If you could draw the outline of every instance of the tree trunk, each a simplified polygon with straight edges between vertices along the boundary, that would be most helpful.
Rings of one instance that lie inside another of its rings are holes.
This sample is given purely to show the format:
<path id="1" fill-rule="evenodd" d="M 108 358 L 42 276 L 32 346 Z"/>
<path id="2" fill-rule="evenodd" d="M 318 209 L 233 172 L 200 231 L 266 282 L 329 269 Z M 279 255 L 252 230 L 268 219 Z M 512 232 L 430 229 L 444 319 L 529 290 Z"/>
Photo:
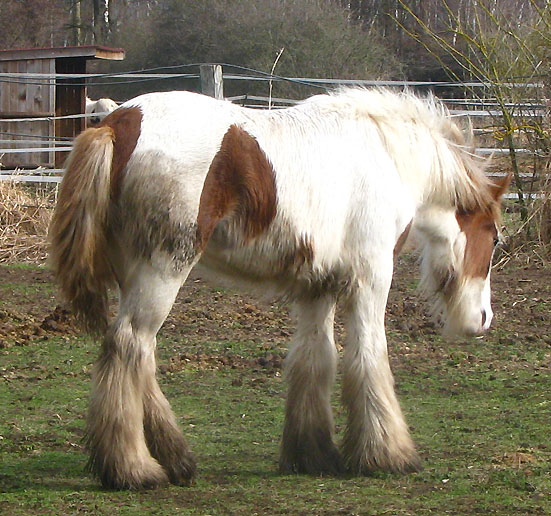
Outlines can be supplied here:
<path id="1" fill-rule="evenodd" d="M 73 31 L 73 45 L 79 46 L 82 42 L 82 33 L 81 28 L 82 24 L 81 11 L 81 0 L 73 0 L 71 3 L 72 27 Z"/>
<path id="2" fill-rule="evenodd" d="M 109 0 L 93 0 L 93 33 L 94 43 L 101 44 L 105 42 L 110 31 L 110 21 Z"/>

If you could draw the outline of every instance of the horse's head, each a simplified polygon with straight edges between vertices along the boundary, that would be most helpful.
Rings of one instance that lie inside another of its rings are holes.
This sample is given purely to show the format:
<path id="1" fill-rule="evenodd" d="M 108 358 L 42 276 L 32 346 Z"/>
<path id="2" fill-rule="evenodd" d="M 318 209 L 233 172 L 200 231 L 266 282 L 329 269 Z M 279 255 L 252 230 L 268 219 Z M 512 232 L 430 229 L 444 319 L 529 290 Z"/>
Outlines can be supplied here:
<path id="1" fill-rule="evenodd" d="M 509 184 L 510 176 L 490 185 L 491 199 L 487 206 L 468 210 L 460 209 L 453 211 L 432 209 L 420 216 L 419 229 L 424 241 L 422 253 L 422 286 L 433 302 L 433 314 L 443 324 L 445 333 L 475 335 L 483 334 L 490 326 L 493 316 L 491 305 L 490 276 L 492 260 L 495 248 L 500 240 L 500 210 L 502 196 Z"/>
<path id="2" fill-rule="evenodd" d="M 95 125 L 102 121 L 109 113 L 117 109 L 118 105 L 116 102 L 108 98 L 101 98 L 96 101 L 86 98 L 86 114 L 96 115 L 89 118 L 89 122 L 91 125 Z"/>

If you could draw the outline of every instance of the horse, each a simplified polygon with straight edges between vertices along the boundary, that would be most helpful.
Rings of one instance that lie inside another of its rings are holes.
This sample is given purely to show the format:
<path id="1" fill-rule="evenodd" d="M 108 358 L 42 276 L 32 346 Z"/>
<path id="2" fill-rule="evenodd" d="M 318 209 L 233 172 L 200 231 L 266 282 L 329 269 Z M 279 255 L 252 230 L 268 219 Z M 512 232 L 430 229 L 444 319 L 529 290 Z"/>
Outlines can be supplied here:
<path id="1" fill-rule="evenodd" d="M 97 100 L 93 100 L 87 97 L 86 98 L 85 113 L 92 115 L 97 115 L 89 118 L 91 124 L 97 124 L 107 116 L 111 112 L 118 108 L 118 104 L 114 100 L 107 98 L 101 98 Z"/>
<path id="2" fill-rule="evenodd" d="M 421 463 L 396 396 L 387 352 L 384 319 L 395 259 L 410 232 L 419 240 L 421 283 L 432 303 L 432 311 L 447 333 L 478 335 L 489 329 L 493 316 L 490 300 L 490 269 L 495 246 L 500 238 L 500 203 L 510 178 L 493 182 L 484 174 L 485 162 L 471 153 L 471 131 L 459 128 L 439 100 L 406 92 L 351 88 L 314 96 L 284 110 L 256 110 L 189 92 L 149 93 L 126 102 L 98 125 L 79 134 L 68 160 L 50 230 L 51 263 L 62 293 L 88 331 L 102 338 L 101 352 L 94 369 L 85 438 L 90 455 L 89 467 L 106 488 L 129 489 L 149 488 L 168 483 L 187 485 L 196 473 L 196 461 L 157 382 L 155 356 L 156 336 L 190 270 L 198 264 L 217 275 L 283 298 L 296 308 L 297 326 L 284 364 L 288 389 L 279 463 L 281 473 L 367 475 L 376 470 L 403 473 L 420 470 Z M 330 399 L 339 360 L 333 333 L 336 302 L 344 304 L 346 332 L 343 356 L 342 400 L 349 414 L 341 444 L 337 446 Z M 108 290 L 113 288 L 119 291 L 118 315 L 108 320 Z"/>

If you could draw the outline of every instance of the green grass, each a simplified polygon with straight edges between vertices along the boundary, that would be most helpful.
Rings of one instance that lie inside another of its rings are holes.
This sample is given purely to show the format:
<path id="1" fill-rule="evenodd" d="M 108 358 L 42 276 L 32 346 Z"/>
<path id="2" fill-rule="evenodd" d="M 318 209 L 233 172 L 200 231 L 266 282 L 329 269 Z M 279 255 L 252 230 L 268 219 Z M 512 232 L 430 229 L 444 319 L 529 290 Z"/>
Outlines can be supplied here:
<path id="1" fill-rule="evenodd" d="M 1 264 L 2 267 L 13 269 L 26 270 L 39 270 L 48 269 L 47 265 L 32 263 L 28 263 L 24 262 L 22 263 L 13 263 L 8 265 L 4 264 Z"/>
<path id="2" fill-rule="evenodd" d="M 199 461 L 199 476 L 192 487 L 169 487 L 145 492 L 105 491 L 85 471 L 87 456 L 81 444 L 89 387 L 89 374 L 99 346 L 87 338 L 71 336 L 42 339 L 0 350 L 0 514 L 13 515 L 115 514 L 198 515 L 473 515 L 551 514 L 551 442 L 549 435 L 551 418 L 549 348 L 517 340 L 497 330 L 483 340 L 445 342 L 441 337 L 430 337 L 436 355 L 414 353 L 400 360 L 395 370 L 399 397 L 426 467 L 421 473 L 400 476 L 380 473 L 369 477 L 328 478 L 277 474 L 279 438 L 282 427 L 285 385 L 279 371 L 253 367 L 204 368 L 194 364 L 158 375 L 161 384 Z M 261 354 L 256 345 L 246 342 L 204 342 L 199 349 L 202 353 L 238 354 L 253 361 Z M 160 340 L 159 363 L 166 365 L 177 349 L 190 350 L 183 337 Z M 345 415 L 339 404 L 338 384 L 334 398 L 337 430 L 342 436 Z M 411 351 L 426 349 L 423 336 L 406 342 Z M 393 351 L 405 344 L 390 336 L 390 347 Z"/>
<path id="3" fill-rule="evenodd" d="M 52 293 L 52 294 L 56 292 L 55 288 L 49 284 L 37 284 L 32 286 L 16 283 L 5 283 L 0 286 L 0 293 L 6 291 L 17 292 L 22 294 L 31 295 L 39 293 L 39 292 Z"/>
<path id="4" fill-rule="evenodd" d="M 493 371 L 484 366 L 473 372 L 462 367 L 461 357 L 479 352 L 478 358 L 485 361 L 487 352 L 473 344 L 469 349 L 463 343 L 446 364 L 424 364 L 420 374 L 397 374 L 401 401 L 426 464 L 423 472 L 406 476 L 379 474 L 369 478 L 321 478 L 305 476 L 281 476 L 276 474 L 279 434 L 282 425 L 284 384 L 281 377 L 258 370 L 183 370 L 161 376 L 162 384 L 199 459 L 200 473 L 194 486 L 187 488 L 172 487 L 138 493 L 104 491 L 84 473 L 86 455 L 80 445 L 89 379 L 89 371 L 96 349 L 89 339 L 70 338 L 53 340 L 3 350 L 0 398 L 3 414 L 0 426 L 0 512 L 9 514 L 248 514 L 546 514 L 551 508 L 550 491 L 548 423 L 551 419 L 548 389 L 551 379 L 548 374 L 535 377 L 533 370 Z M 535 462 L 517 467 L 504 460 L 507 454 L 521 452 Z M 343 413 L 336 404 L 337 424 L 342 431 Z M 506 359 L 517 351 L 503 348 L 499 355 Z M 246 352 L 245 346 L 239 345 L 239 353 Z"/>

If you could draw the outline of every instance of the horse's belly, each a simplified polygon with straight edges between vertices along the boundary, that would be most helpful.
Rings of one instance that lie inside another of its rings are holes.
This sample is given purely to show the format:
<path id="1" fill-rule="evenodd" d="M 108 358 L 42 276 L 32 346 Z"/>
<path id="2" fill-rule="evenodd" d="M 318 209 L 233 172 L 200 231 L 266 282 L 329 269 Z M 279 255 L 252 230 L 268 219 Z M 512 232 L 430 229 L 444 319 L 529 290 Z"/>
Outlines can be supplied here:
<path id="1" fill-rule="evenodd" d="M 236 280 L 243 280 L 249 282 L 261 282 L 272 281 L 290 275 L 289 267 L 286 261 L 283 250 L 279 249 L 267 242 L 255 242 L 242 245 L 222 238 L 215 234 L 205 249 L 200 260 L 200 264 L 214 271 L 230 277 Z"/>
<path id="2" fill-rule="evenodd" d="M 231 282 L 254 287 L 269 296 L 273 294 L 290 299 L 306 296 L 317 295 L 323 292 L 330 292 L 338 295 L 347 290 L 353 282 L 353 275 L 350 268 L 343 265 L 324 266 L 314 260 L 313 252 L 305 241 L 296 241 L 285 234 L 273 230 L 268 234 L 247 243 L 241 242 L 223 223 L 215 232 L 204 251 L 199 264 L 209 271 L 207 275 L 214 279 L 225 278 Z"/>

